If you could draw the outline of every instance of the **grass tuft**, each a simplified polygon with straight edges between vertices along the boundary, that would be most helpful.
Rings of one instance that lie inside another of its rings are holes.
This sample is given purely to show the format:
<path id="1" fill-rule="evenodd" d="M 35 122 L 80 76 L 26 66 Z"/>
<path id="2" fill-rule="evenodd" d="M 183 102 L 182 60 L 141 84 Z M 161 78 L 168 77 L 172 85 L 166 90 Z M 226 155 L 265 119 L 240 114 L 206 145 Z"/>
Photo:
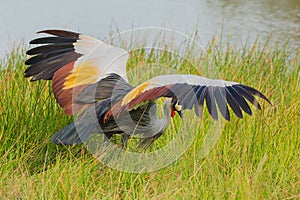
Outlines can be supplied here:
<path id="1" fill-rule="evenodd" d="M 279 46 L 269 41 L 262 43 L 257 40 L 253 45 L 247 44 L 240 48 L 225 43 L 221 44 L 218 38 L 214 38 L 206 45 L 206 52 L 195 58 L 196 52 L 189 51 L 184 59 L 165 51 L 153 52 L 144 49 L 132 52 L 128 63 L 129 77 L 132 84 L 137 84 L 155 75 L 173 73 L 189 73 L 239 82 L 259 89 L 272 101 L 273 107 L 262 102 L 262 111 L 255 110 L 252 117 L 246 115 L 243 120 L 232 117 L 231 121 L 225 124 L 216 144 L 206 157 L 199 156 L 199 149 L 209 128 L 210 119 L 206 111 L 198 129 L 196 137 L 191 146 L 176 162 L 158 171 L 138 174 L 118 171 L 104 166 L 96 161 L 82 145 L 66 147 L 54 145 L 49 139 L 55 132 L 71 122 L 72 118 L 65 115 L 54 99 L 50 82 L 42 81 L 31 83 L 24 76 L 25 49 L 21 48 L 14 50 L 0 66 L 0 82 L 0 167 L 0 199 L 145 199 L 294 199 L 300 198 L 299 172 L 300 168 L 299 155 L 300 111 L 300 92 L 299 49 L 291 52 L 286 45 Z M 169 130 L 152 148 L 162 146 L 173 138 L 171 126 Z M 179 120 L 175 120 L 173 126 L 180 126 Z"/>

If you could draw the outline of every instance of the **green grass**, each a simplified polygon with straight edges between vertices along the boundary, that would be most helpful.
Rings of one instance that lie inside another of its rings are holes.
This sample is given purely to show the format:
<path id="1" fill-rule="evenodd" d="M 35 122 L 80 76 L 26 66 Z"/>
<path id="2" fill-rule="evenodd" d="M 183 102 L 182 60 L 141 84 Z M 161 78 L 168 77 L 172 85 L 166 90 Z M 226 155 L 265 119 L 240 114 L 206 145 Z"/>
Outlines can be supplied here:
<path id="1" fill-rule="evenodd" d="M 199 129 L 195 129 L 196 137 L 191 146 L 177 161 L 166 167 L 154 172 L 142 173 L 132 173 L 115 170 L 101 164 L 81 145 L 67 147 L 54 145 L 50 140 L 53 133 L 71 122 L 72 118 L 65 116 L 60 108 L 56 103 L 51 90 L 51 83 L 44 81 L 30 83 L 24 76 L 25 51 L 21 48 L 14 50 L 0 66 L 7 69 L 0 71 L 0 178 L 0 199 L 160 199 L 300 199 L 300 182 L 299 141 L 300 135 L 300 90 L 299 49 L 291 52 L 285 45 L 281 46 L 269 41 L 262 43 L 246 44 L 241 48 L 220 43 L 215 37 L 206 47 L 207 52 L 202 54 L 197 59 L 193 56 L 195 52 L 186 53 L 190 62 L 179 61 L 167 52 L 161 52 L 159 60 L 157 54 L 147 54 L 143 51 L 132 52 L 128 65 L 130 81 L 137 84 L 149 76 L 168 73 L 189 73 L 235 81 L 255 87 L 264 93 L 272 101 L 273 107 L 262 101 L 263 111 L 253 110 L 253 117 L 247 116 L 242 120 L 232 116 L 232 120 L 224 125 L 219 140 L 207 156 L 203 158 L 199 154 L 200 147 L 211 122 L 206 110 L 203 121 L 199 121 Z M 171 126 L 169 130 L 152 148 L 166 144 L 174 135 Z M 148 67 L 157 65 L 176 66 L 176 68 L 154 68 Z M 174 120 L 175 128 L 180 125 L 179 120 Z"/>

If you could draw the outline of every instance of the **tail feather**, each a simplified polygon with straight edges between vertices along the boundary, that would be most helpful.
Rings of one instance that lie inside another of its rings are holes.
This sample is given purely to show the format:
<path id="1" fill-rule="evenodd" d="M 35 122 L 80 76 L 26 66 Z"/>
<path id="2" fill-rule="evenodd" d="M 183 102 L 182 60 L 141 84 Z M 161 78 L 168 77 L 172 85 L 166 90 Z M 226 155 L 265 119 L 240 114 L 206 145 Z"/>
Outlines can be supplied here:
<path id="1" fill-rule="evenodd" d="M 57 132 L 53 135 L 52 140 L 55 144 L 66 144 L 64 145 L 78 144 L 83 143 L 85 138 L 80 137 L 76 129 L 75 122 L 74 122 L 70 124 Z"/>
<path id="2" fill-rule="evenodd" d="M 62 129 L 56 132 L 52 137 L 52 141 L 56 144 L 62 144 L 66 145 L 79 144 L 84 143 L 92 133 L 97 132 L 98 132 L 95 127 L 96 124 L 88 124 L 91 126 L 86 126 L 86 125 L 79 122 L 83 122 L 83 120 L 79 120 L 70 124 Z M 83 125 L 80 126 L 79 123 Z"/>
<path id="3" fill-rule="evenodd" d="M 97 102 L 92 106 L 86 109 L 82 115 L 80 116 L 78 120 L 70 124 L 57 132 L 53 135 L 52 140 L 55 144 L 65 144 L 63 145 L 79 144 L 84 143 L 92 133 L 103 133 L 103 132 L 99 124 L 99 119 L 102 119 L 104 114 L 107 110 L 109 107 L 111 102 L 110 99 L 108 99 L 101 102 Z"/>

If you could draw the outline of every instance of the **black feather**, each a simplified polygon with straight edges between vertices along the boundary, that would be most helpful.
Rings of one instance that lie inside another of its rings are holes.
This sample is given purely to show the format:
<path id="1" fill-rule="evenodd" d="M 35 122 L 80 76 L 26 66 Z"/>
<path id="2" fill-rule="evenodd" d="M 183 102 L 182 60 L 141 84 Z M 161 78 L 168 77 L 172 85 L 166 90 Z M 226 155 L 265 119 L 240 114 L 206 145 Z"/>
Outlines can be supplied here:
<path id="1" fill-rule="evenodd" d="M 66 59 L 74 56 L 77 55 L 75 52 L 66 52 L 66 53 L 54 56 L 54 57 L 49 58 L 45 60 L 41 60 L 40 62 L 33 64 L 25 70 L 26 77 L 30 77 L 31 76 L 39 73 L 43 71 L 46 67 L 51 66 L 55 65 L 53 64 L 62 65 L 59 63 L 61 63 Z"/>
<path id="2" fill-rule="evenodd" d="M 207 87 L 205 86 L 200 86 L 202 87 L 197 87 L 195 90 L 195 94 L 198 100 L 199 100 L 200 96 L 201 95 L 203 90 L 205 90 L 203 89 Z"/>
<path id="3" fill-rule="evenodd" d="M 46 33 L 52 35 L 63 37 L 69 37 L 78 38 L 80 34 L 75 32 L 68 31 L 62 30 L 43 30 L 36 33 Z"/>
<path id="4" fill-rule="evenodd" d="M 206 102 L 207 107 L 209 112 L 213 119 L 218 120 L 218 116 L 216 104 L 214 97 L 214 93 L 215 87 L 209 86 L 208 88 L 207 86 Z"/>
<path id="5" fill-rule="evenodd" d="M 272 105 L 272 104 L 267 97 L 257 90 L 251 87 L 245 85 L 239 84 L 240 88 L 241 86 L 242 88 L 256 96 L 257 96 L 265 100 L 271 105 Z"/>
<path id="6" fill-rule="evenodd" d="M 233 97 L 240 106 L 244 111 L 245 112 L 250 115 L 252 115 L 252 112 L 248 104 L 242 96 L 231 86 L 226 88 L 230 91 L 230 92 Z"/>
<path id="7" fill-rule="evenodd" d="M 202 86 L 198 88 L 195 92 L 195 93 L 197 100 L 195 102 L 194 106 L 195 112 L 198 117 L 202 118 L 203 110 L 203 106 L 204 98 L 203 96 L 202 101 L 201 103 L 201 98 L 200 98 L 203 93 L 203 91 L 206 87 L 207 86 Z M 205 93 L 204 96 L 206 95 Z"/>
<path id="8" fill-rule="evenodd" d="M 45 37 L 41 38 L 38 38 L 33 40 L 28 43 L 33 44 L 47 44 L 52 43 L 50 44 L 66 43 L 73 43 L 77 41 L 77 39 L 76 38 L 66 37 Z"/>
<path id="9" fill-rule="evenodd" d="M 48 61 L 42 61 L 36 64 L 31 65 L 30 67 L 26 69 L 25 76 L 26 77 L 34 76 L 31 80 L 31 81 L 35 81 L 41 79 L 47 80 L 51 80 L 55 72 L 62 67 L 74 60 L 75 60 L 80 57 L 80 55 L 74 52 L 69 52 L 63 55 L 57 56 L 57 58 L 51 58 L 51 61 L 47 60 Z"/>
<path id="10" fill-rule="evenodd" d="M 227 104 L 225 98 L 225 88 L 223 87 L 216 87 L 215 90 L 215 98 L 219 109 L 222 115 L 226 120 L 230 121 L 230 116 Z"/>
<path id="11" fill-rule="evenodd" d="M 74 51 L 74 47 L 72 43 L 63 43 L 59 44 L 54 44 L 39 46 L 31 49 L 26 52 L 27 55 L 32 55 L 44 53 L 57 52 L 61 51 L 62 50 L 69 49 L 73 49 Z"/>
<path id="12" fill-rule="evenodd" d="M 63 49 L 59 51 L 52 52 L 40 54 L 32 57 L 25 61 L 26 66 L 27 65 L 31 65 L 36 64 L 42 61 L 43 62 L 49 62 L 54 59 L 51 58 L 57 59 L 55 58 L 60 57 L 63 55 L 68 52 L 70 52 L 74 50 L 73 48 L 70 49 Z"/>
<path id="13" fill-rule="evenodd" d="M 225 93 L 227 102 L 237 117 L 242 119 L 243 117 L 243 115 L 239 105 L 233 97 L 227 87 L 225 87 Z"/>
<path id="14" fill-rule="evenodd" d="M 261 110 L 261 107 L 259 103 L 252 94 L 247 91 L 243 88 L 238 85 L 233 85 L 234 89 L 235 89 L 244 97 L 258 109 Z"/>
<path id="15" fill-rule="evenodd" d="M 45 33 L 57 36 L 58 37 L 48 37 L 38 38 L 31 41 L 30 44 L 49 44 L 33 48 L 27 51 L 27 55 L 36 55 L 25 61 L 25 65 L 31 65 L 25 71 L 25 77 L 35 76 L 30 81 L 35 81 L 41 79 L 47 80 L 51 80 L 54 74 L 57 70 L 82 56 L 81 54 L 76 53 L 74 47 L 73 43 L 76 42 L 79 37 L 79 33 L 69 32 L 71 31 L 55 30 L 44 30 L 37 33 Z"/>

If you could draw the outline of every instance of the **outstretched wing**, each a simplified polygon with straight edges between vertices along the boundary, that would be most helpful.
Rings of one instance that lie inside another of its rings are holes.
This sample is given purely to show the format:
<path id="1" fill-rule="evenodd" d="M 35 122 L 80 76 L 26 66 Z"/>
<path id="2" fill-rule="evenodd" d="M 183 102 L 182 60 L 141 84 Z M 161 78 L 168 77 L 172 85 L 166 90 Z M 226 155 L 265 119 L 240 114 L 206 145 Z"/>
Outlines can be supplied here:
<path id="1" fill-rule="evenodd" d="M 25 77 L 33 77 L 30 81 L 34 81 L 42 79 L 47 80 L 52 80 L 52 86 L 56 98 L 61 107 L 65 110 L 66 114 L 70 115 L 82 109 L 82 105 L 74 104 L 72 99 L 74 99 L 88 86 L 96 83 L 112 74 L 116 74 L 123 78 L 127 83 L 126 70 L 126 64 L 129 56 L 128 52 L 123 49 L 109 45 L 97 39 L 84 35 L 78 33 L 60 30 L 44 30 L 37 33 L 45 33 L 53 36 L 39 38 L 32 40 L 29 44 L 39 44 L 40 46 L 31 49 L 27 51 L 27 55 L 33 55 L 25 63 L 26 65 L 30 65 L 25 71 Z"/>
<path id="2" fill-rule="evenodd" d="M 215 80 L 193 75 L 186 75 L 175 74 L 171 75 L 164 75 L 155 77 L 131 90 L 126 96 L 112 107 L 106 114 L 104 120 L 108 120 L 111 116 L 118 117 L 123 111 L 130 110 L 138 106 L 145 101 L 151 101 L 161 97 L 169 97 L 177 99 L 184 109 L 191 109 L 194 107 L 196 115 L 201 117 L 203 112 L 204 100 L 211 116 L 216 120 L 218 120 L 218 116 L 217 107 L 226 120 L 230 120 L 230 116 L 228 106 L 229 105 L 237 117 L 243 118 L 242 110 L 248 114 L 252 115 L 251 109 L 246 100 L 247 100 L 257 108 L 261 110 L 261 106 L 254 96 L 262 98 L 271 104 L 271 102 L 259 91 L 251 87 L 234 82 L 230 82 L 222 80 Z"/>

